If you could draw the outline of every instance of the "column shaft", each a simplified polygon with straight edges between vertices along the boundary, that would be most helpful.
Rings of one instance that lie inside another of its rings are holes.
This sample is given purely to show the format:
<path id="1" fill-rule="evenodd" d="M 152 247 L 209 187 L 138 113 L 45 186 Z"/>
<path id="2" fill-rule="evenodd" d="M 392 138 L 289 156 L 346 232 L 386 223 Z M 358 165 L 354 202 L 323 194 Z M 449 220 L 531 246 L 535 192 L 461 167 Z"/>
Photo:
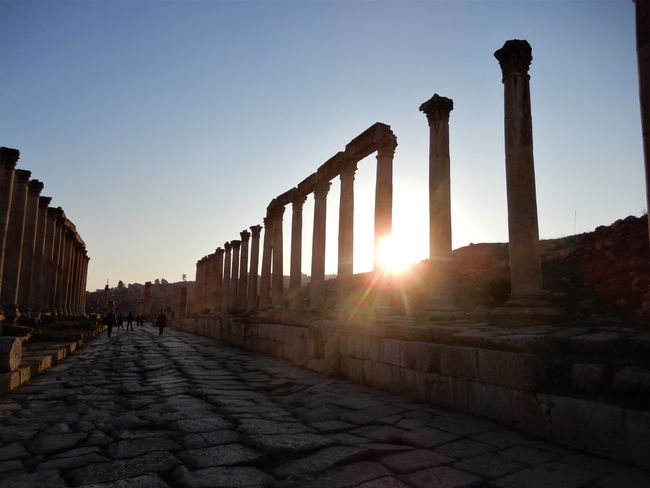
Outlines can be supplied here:
<path id="1" fill-rule="evenodd" d="M 323 304 L 324 295 L 325 258 L 326 238 L 326 220 L 327 196 L 330 186 L 330 181 L 319 182 L 314 192 L 314 215 L 311 271 L 310 294 L 310 308 L 318 308 Z"/>
<path id="2" fill-rule="evenodd" d="M 233 256 L 232 257 L 232 266 L 230 288 L 230 297 L 229 301 L 230 307 L 233 310 L 237 308 L 238 300 L 237 292 L 238 293 L 239 276 L 240 254 L 241 240 L 231 240 Z"/>
<path id="3" fill-rule="evenodd" d="M 636 35 L 639 83 L 639 89 L 643 145 L 645 166 L 647 207 L 650 211 L 650 1 L 646 0 L 635 0 L 636 18 Z M 649 236 L 650 238 L 650 218 L 648 218 Z"/>
<path id="4" fill-rule="evenodd" d="M 379 248 L 382 241 L 391 236 L 392 228 L 392 209 L 393 189 L 392 185 L 393 161 L 395 145 L 389 142 L 378 147 L 377 161 L 375 204 L 374 237 L 374 270 L 380 269 L 379 256 Z"/>
<path id="5" fill-rule="evenodd" d="M 14 184 L 15 167 L 19 158 L 19 151 L 15 149 L 0 147 L 0 296 L 2 296 L 2 288 L 4 261 L 9 220 Z M 0 308 L 2 304 L 0 301 Z"/>
<path id="6" fill-rule="evenodd" d="M 239 289 L 238 292 L 238 310 L 245 310 L 247 303 L 248 270 L 248 260 L 249 248 L 250 232 L 245 230 L 240 233 L 242 244 L 241 248 L 240 263 Z"/>
<path id="7" fill-rule="evenodd" d="M 272 245 L 273 231 L 272 227 L 273 221 L 267 212 L 267 217 L 264 218 L 264 227 L 263 250 L 259 298 L 259 306 L 261 309 L 266 308 L 270 305 L 270 287 L 271 275 L 272 253 L 273 249 Z"/>
<path id="8" fill-rule="evenodd" d="M 338 271 L 337 275 L 338 301 L 339 303 L 347 301 L 348 293 L 353 275 L 354 251 L 354 177 L 357 167 L 355 162 L 347 165 L 340 173 L 340 184 L 339 226 L 338 245 Z"/>
<path id="9" fill-rule="evenodd" d="M 284 286 L 283 285 L 283 227 L 282 218 L 284 211 L 284 207 L 280 207 L 274 210 L 273 235 L 272 245 L 273 247 L 273 253 L 272 296 L 272 303 L 275 307 L 283 305 Z"/>
<path id="10" fill-rule="evenodd" d="M 32 277 L 38 230 L 39 216 L 39 197 L 44 185 L 37 180 L 31 180 L 28 185 L 28 192 L 25 222 L 24 238 L 20 272 L 20 284 L 18 298 L 18 306 L 20 310 L 28 312 L 31 311 L 31 293 L 33 285 Z"/>
<path id="11" fill-rule="evenodd" d="M 223 285 L 224 263 L 224 250 L 221 248 L 217 248 L 215 252 L 216 256 L 215 279 L 215 295 L 214 299 L 215 307 L 215 313 L 219 313 L 223 307 L 222 300 L 223 302 Z"/>
<path id="12" fill-rule="evenodd" d="M 290 296 L 289 301 L 292 308 L 296 308 L 300 307 L 300 292 L 302 281 L 302 272 L 301 268 L 302 258 L 302 236 L 303 206 L 306 199 L 306 195 L 298 195 L 292 202 L 292 219 L 291 242 L 290 271 Z"/>
<path id="13" fill-rule="evenodd" d="M 253 310 L 257 308 L 257 298 L 258 292 L 257 288 L 259 263 L 259 243 L 262 226 L 256 225 L 250 227 L 252 235 L 250 258 L 250 266 L 248 284 L 247 310 Z"/>
<path id="14" fill-rule="evenodd" d="M 232 248 L 231 243 L 228 242 L 224 244 L 225 252 L 225 258 L 223 274 L 223 294 L 222 305 L 224 313 L 228 313 L 230 306 L 230 298 L 231 264 L 231 250 Z"/>

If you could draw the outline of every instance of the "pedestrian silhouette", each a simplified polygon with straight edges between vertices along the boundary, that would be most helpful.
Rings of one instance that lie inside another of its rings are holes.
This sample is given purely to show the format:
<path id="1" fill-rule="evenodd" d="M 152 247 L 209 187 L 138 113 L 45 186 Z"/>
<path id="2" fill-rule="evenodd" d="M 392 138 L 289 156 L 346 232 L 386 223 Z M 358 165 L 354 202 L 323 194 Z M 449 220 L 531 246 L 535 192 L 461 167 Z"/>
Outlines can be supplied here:
<path id="1" fill-rule="evenodd" d="M 118 329 L 122 330 L 123 326 L 124 318 L 122 314 L 120 312 L 117 317 L 116 324 L 118 328 Z"/>
<path id="2" fill-rule="evenodd" d="M 127 325 L 126 329 L 128 332 L 129 328 L 133 331 L 133 320 L 134 318 L 132 312 L 129 312 L 127 316 Z"/>
<path id="3" fill-rule="evenodd" d="M 156 325 L 158 326 L 159 330 L 159 335 L 163 335 L 163 331 L 167 321 L 166 317 L 162 309 L 161 309 L 160 313 L 157 318 L 156 321 Z"/>
<path id="4" fill-rule="evenodd" d="M 115 315 L 113 311 L 109 311 L 107 315 L 104 318 L 104 324 L 107 325 L 108 335 L 110 338 L 112 334 L 112 330 L 115 323 Z"/>

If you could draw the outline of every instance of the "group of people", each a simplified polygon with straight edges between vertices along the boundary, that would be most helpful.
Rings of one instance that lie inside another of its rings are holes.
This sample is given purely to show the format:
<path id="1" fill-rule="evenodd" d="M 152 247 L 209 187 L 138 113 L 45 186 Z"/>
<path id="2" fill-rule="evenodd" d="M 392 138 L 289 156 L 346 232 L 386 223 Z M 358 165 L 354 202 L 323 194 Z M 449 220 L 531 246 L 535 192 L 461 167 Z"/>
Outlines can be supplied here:
<path id="1" fill-rule="evenodd" d="M 120 312 L 117 316 L 113 310 L 109 310 L 102 323 L 107 326 L 108 337 L 111 337 L 113 328 L 115 326 L 122 331 L 124 324 L 125 318 Z M 144 326 L 144 316 L 140 315 L 134 316 L 130 311 L 126 317 L 126 330 L 134 330 L 133 325 L 133 321 L 135 320 L 137 326 Z M 155 324 L 159 329 L 159 335 L 163 335 L 163 331 L 167 324 L 167 318 L 162 309 L 156 320 Z"/>

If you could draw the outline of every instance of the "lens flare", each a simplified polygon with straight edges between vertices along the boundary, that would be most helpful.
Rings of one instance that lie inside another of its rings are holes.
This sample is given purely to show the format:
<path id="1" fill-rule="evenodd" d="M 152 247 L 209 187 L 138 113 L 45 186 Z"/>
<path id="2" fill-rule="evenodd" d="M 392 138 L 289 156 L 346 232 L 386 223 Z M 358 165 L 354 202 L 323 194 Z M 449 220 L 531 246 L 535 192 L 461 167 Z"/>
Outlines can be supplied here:
<path id="1" fill-rule="evenodd" d="M 399 274 L 405 272 L 412 264 L 407 253 L 403 251 L 409 247 L 401 245 L 393 236 L 388 236 L 380 241 L 377 248 L 378 256 L 378 261 L 381 269 L 390 274 Z"/>

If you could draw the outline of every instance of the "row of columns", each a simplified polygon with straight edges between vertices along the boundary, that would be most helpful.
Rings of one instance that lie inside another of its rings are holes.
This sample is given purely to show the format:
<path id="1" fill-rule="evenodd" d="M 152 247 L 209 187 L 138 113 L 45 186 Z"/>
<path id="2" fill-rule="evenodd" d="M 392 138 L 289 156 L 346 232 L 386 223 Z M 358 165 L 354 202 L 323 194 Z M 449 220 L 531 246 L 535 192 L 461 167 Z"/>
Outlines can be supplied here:
<path id="1" fill-rule="evenodd" d="M 18 150 L 2 147 L 0 151 L 0 305 L 10 322 L 22 314 L 51 313 L 69 315 L 80 315 L 84 313 L 86 281 L 89 260 L 84 243 L 73 224 L 66 217 L 62 209 L 50 207 L 51 198 L 40 195 L 45 185 L 39 181 L 31 178 L 31 172 L 16 168 L 20 154 Z"/>

